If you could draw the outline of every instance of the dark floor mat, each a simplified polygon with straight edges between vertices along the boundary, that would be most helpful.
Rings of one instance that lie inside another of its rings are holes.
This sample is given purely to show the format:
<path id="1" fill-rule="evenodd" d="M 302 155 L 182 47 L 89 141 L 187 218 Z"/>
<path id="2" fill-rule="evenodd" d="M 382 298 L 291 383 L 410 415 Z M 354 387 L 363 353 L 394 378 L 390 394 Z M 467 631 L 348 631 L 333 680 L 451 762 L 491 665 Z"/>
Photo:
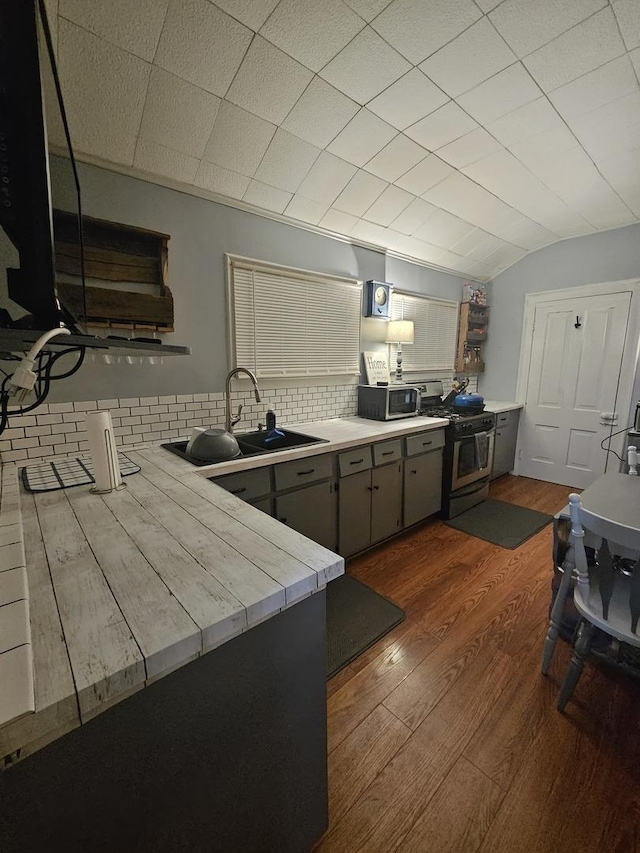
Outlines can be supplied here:
<path id="1" fill-rule="evenodd" d="M 398 624 L 404 620 L 405 612 L 369 587 L 349 575 L 346 574 L 327 584 L 326 605 L 327 617 L 327 678 L 330 678 Z"/>
<path id="2" fill-rule="evenodd" d="M 445 522 L 449 526 L 507 549 L 515 549 L 553 520 L 553 516 L 509 503 L 492 499 L 488 499 L 456 517 Z"/>

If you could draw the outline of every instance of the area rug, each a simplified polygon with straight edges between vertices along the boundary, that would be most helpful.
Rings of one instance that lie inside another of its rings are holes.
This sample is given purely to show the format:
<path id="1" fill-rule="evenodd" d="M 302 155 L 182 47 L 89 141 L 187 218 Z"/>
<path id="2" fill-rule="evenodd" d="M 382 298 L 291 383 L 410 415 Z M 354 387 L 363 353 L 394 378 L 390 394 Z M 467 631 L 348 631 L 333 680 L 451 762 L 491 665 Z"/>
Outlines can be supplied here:
<path id="1" fill-rule="evenodd" d="M 404 611 L 369 587 L 349 575 L 345 574 L 327 585 L 326 595 L 327 647 L 327 678 L 329 679 L 368 648 L 406 618 Z"/>
<path id="2" fill-rule="evenodd" d="M 551 515 L 494 499 L 488 499 L 458 516 L 445 522 L 448 526 L 507 549 L 515 549 L 553 520 Z"/>

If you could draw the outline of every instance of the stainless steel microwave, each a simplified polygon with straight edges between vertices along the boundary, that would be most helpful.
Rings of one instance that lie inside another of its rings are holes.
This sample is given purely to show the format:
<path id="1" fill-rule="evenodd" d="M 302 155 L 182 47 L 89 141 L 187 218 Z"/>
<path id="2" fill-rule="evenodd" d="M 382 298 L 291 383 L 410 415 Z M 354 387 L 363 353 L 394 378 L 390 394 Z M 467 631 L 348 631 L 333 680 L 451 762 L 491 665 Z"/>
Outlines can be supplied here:
<path id="1" fill-rule="evenodd" d="M 389 420 L 414 416 L 419 413 L 420 397 L 419 391 L 416 387 L 401 385 L 374 386 L 358 385 L 358 416 L 376 420 Z"/>

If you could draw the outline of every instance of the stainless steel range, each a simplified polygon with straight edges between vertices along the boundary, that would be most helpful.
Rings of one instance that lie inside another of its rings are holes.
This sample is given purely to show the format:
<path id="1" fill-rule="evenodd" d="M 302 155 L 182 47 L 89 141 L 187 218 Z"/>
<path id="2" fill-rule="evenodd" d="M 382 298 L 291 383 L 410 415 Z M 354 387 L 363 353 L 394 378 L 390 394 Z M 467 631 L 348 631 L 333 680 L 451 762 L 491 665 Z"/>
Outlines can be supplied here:
<path id="1" fill-rule="evenodd" d="M 449 423 L 445 430 L 445 446 L 443 470 L 443 503 L 442 514 L 444 518 L 452 518 L 486 499 L 489 491 L 489 478 L 492 471 L 496 417 L 494 413 L 484 411 L 471 413 L 454 411 L 452 407 L 443 403 L 441 382 L 427 382 L 422 388 L 420 415 L 447 418 Z"/>

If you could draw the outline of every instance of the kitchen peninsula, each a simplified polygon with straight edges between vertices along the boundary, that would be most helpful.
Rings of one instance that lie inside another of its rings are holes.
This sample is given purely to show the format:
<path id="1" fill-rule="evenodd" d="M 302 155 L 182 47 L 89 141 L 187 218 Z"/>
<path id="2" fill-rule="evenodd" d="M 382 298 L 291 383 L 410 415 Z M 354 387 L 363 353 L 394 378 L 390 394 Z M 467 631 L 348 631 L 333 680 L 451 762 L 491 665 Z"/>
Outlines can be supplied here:
<path id="1" fill-rule="evenodd" d="M 21 490 L 22 526 L 29 586 L 35 685 L 35 712 L 0 727 L 0 744 L 6 772 L 0 775 L 2 850 L 148 850 L 205 849 L 225 851 L 260 849 L 307 850 L 327 826 L 324 588 L 345 569 L 342 559 L 208 481 L 213 468 L 267 464 L 264 456 L 198 469 L 155 446 L 126 452 L 143 470 L 127 479 L 127 489 L 102 496 L 92 495 L 88 486 L 32 496 Z M 441 419 L 415 418 L 390 425 L 353 419 L 304 425 L 327 442 L 304 450 L 310 455 L 443 426 Z M 268 454 L 268 463 L 301 457 L 301 448 Z M 18 468 L 7 464 L 3 475 L 17 479 Z"/>

